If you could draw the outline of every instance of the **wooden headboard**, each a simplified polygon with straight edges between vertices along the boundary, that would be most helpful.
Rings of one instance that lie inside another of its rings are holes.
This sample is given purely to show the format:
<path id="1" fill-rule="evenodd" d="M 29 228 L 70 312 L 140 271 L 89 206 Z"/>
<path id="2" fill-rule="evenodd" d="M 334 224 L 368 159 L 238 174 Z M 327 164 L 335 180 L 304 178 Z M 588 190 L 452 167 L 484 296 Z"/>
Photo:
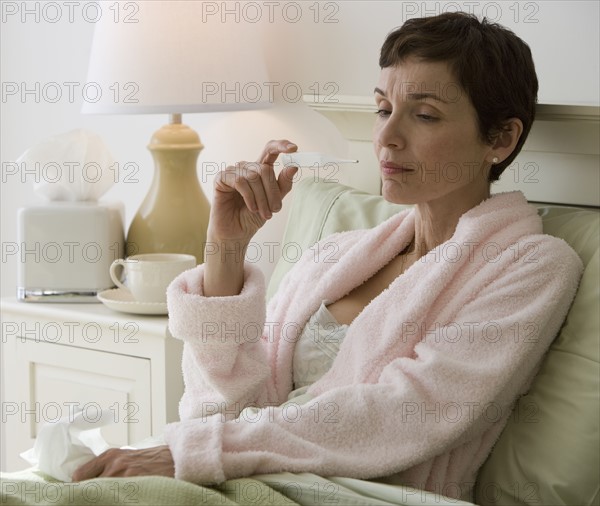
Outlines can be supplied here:
<path id="1" fill-rule="evenodd" d="M 493 184 L 491 191 L 495 193 L 517 189 L 522 191 L 529 201 L 584 206 L 600 207 L 600 107 L 587 105 L 547 105 L 539 104 L 536 119 L 524 148 L 515 161 L 505 171 L 498 182 Z M 321 97 L 317 101 L 313 95 L 306 95 L 303 100 L 312 108 L 321 113 L 334 123 L 349 143 L 349 156 L 359 160 L 359 164 L 346 168 L 338 174 L 340 182 L 374 194 L 380 194 L 380 185 L 378 163 L 372 148 L 372 130 L 376 108 L 372 97 L 347 96 Z"/>

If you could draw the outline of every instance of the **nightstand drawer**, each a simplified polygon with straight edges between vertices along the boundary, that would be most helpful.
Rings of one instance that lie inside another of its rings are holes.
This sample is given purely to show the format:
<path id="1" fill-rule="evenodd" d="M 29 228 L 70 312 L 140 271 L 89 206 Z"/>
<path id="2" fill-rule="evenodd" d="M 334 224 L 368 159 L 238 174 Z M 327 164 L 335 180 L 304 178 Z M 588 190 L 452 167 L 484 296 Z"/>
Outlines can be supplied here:
<path id="1" fill-rule="evenodd" d="M 72 416 L 72 410 L 83 410 L 85 419 L 96 420 L 100 409 L 109 410 L 115 423 L 102 429 L 103 435 L 109 444 L 116 446 L 131 444 L 152 435 L 151 392 L 151 373 L 150 360 L 142 358 L 39 341 L 18 338 L 4 344 L 6 379 L 14 386 L 5 400 L 3 411 L 7 432 L 12 435 L 7 440 L 7 468 L 11 470 L 26 467 L 25 463 L 18 457 L 19 453 L 31 447 L 40 427 L 45 423 Z"/>
<path id="2" fill-rule="evenodd" d="M 25 303 L 9 298 L 0 300 L 1 353 L 2 421 L 0 428 L 0 471 L 15 471 L 28 465 L 18 455 L 32 446 L 41 424 L 70 416 L 70 409 L 83 410 L 87 419 L 94 420 L 99 409 L 107 409 L 116 423 L 101 429 L 105 439 L 113 446 L 131 445 L 149 437 L 160 437 L 166 424 L 179 420 L 178 405 L 184 389 L 181 367 L 183 342 L 169 335 L 166 317 L 138 315 L 115 312 L 101 304 L 68 304 Z"/>

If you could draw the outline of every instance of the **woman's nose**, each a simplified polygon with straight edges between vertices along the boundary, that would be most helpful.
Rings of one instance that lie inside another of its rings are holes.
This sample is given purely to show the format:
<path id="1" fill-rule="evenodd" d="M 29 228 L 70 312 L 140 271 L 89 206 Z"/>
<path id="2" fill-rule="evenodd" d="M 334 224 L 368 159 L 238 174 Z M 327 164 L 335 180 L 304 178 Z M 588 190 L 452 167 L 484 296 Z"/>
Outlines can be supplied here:
<path id="1" fill-rule="evenodd" d="M 376 126 L 376 141 L 380 146 L 392 149 L 403 149 L 406 144 L 406 140 L 402 123 L 400 118 L 392 114 L 380 121 L 380 124 Z"/>

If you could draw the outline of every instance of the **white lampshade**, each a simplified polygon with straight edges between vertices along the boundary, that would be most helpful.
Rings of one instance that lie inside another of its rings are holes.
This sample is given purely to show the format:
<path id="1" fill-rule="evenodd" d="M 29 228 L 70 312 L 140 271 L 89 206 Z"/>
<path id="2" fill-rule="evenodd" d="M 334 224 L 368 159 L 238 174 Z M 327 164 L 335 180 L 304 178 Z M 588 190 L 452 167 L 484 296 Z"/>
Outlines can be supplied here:
<path id="1" fill-rule="evenodd" d="M 118 114 L 212 112 L 264 108 L 270 105 L 268 77 L 260 40 L 254 27 L 247 23 L 225 22 L 212 18 L 203 22 L 202 1 L 156 1 L 130 2 L 140 10 L 121 13 L 120 19 L 116 22 L 114 12 L 108 13 L 96 24 L 82 112 L 87 113 L 114 113 Z"/>

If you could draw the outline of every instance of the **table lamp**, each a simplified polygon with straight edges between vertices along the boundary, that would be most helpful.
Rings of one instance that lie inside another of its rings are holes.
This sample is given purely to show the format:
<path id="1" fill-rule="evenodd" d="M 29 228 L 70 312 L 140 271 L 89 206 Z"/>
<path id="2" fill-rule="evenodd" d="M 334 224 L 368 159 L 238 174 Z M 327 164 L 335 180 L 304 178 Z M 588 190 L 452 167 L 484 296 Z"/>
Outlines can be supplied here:
<path id="1" fill-rule="evenodd" d="M 82 109 L 82 113 L 137 114 L 169 114 L 170 122 L 154 133 L 148 147 L 154 159 L 155 169 L 150 189 L 132 221 L 127 234 L 127 255 L 153 252 L 186 253 L 195 255 L 198 263 L 202 263 L 210 208 L 208 201 L 201 188 L 196 171 L 197 158 L 203 147 L 197 132 L 182 123 L 182 113 L 237 111 L 271 106 L 268 94 L 244 93 L 239 90 L 255 90 L 269 81 L 259 38 L 250 32 L 247 23 L 203 22 L 202 1 L 145 1 L 129 3 L 137 8 L 117 21 L 114 16 L 103 16 L 95 27 L 87 79 L 87 98 Z"/>

